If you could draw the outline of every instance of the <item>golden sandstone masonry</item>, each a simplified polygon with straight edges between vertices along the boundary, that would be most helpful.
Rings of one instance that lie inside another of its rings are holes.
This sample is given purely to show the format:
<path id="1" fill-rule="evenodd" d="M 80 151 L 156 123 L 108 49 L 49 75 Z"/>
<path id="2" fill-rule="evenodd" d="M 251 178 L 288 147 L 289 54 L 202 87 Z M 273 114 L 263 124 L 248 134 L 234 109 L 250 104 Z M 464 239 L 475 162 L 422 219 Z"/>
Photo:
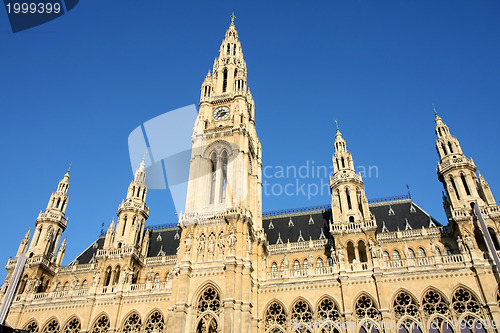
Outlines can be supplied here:
<path id="1" fill-rule="evenodd" d="M 492 258 L 495 254 L 488 250 L 472 206 L 478 203 L 495 248 L 499 251 L 500 210 L 485 179 L 478 173 L 473 161 L 464 155 L 458 141 L 436 113 L 436 145 L 439 157 L 438 176 L 444 187 L 443 198 L 449 225 L 442 226 L 407 196 L 370 203 L 366 197 L 361 176 L 355 172 L 353 158 L 341 133 L 337 129 L 333 159 L 334 174 L 330 180 L 331 206 L 262 214 L 262 148 L 255 129 L 255 105 L 247 83 L 247 69 L 233 18 L 212 69 L 203 80 L 198 116 L 193 131 L 193 145 L 185 213 L 179 216 L 178 227 L 144 229 L 148 215 L 145 163 L 141 163 L 109 229 L 68 266 L 61 265 L 66 245 L 62 235 L 67 225 L 65 211 L 68 203 L 69 171 L 63 177 L 44 211 L 39 214 L 32 236 L 29 230 L 23 239 L 15 257 L 7 262 L 8 275 L 1 289 L 2 298 L 6 291 L 19 255 L 25 254 L 28 259 L 6 323 L 33 333 L 190 332 L 203 333 L 226 332 L 357 332 L 499 332 L 495 324 L 500 321 L 498 277 Z M 465 319 L 471 328 L 460 328 L 459 323 Z"/>

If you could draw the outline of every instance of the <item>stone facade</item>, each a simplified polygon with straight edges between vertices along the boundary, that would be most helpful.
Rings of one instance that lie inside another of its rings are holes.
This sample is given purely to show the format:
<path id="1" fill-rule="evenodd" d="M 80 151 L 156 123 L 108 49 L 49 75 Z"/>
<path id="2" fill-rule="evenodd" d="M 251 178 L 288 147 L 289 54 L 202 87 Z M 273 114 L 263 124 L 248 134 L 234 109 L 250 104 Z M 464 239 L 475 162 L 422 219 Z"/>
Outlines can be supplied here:
<path id="1" fill-rule="evenodd" d="M 179 332 L 459 332 L 456 322 L 464 319 L 483 324 L 486 328 L 472 328 L 465 332 L 499 332 L 490 324 L 500 321 L 498 274 L 492 259 L 496 253 L 489 251 L 473 210 L 473 204 L 479 205 L 496 249 L 500 224 L 500 210 L 486 181 L 477 171 L 473 161 L 464 155 L 457 140 L 436 113 L 436 145 L 439 157 L 438 179 L 444 184 L 443 200 L 449 224 L 441 225 L 407 196 L 368 202 L 361 176 L 355 172 L 353 158 L 341 133 L 337 128 L 333 158 L 334 174 L 330 180 L 331 206 L 262 214 L 262 149 L 255 127 L 255 105 L 247 83 L 247 70 L 233 18 L 220 48 L 220 54 L 202 84 L 198 118 L 195 122 L 186 209 L 179 217 L 177 226 L 144 228 L 148 215 L 145 161 L 140 165 L 109 229 L 67 267 L 61 265 L 67 243 L 61 239 L 68 221 L 65 214 L 68 201 L 69 169 L 51 196 L 47 208 L 38 215 L 32 238 L 29 230 L 22 240 L 16 256 L 7 263 L 8 274 L 0 293 L 5 294 L 18 256 L 26 253 L 28 260 L 6 323 L 31 332 Z M 395 327 L 412 323 L 421 325 L 413 330 Z"/>

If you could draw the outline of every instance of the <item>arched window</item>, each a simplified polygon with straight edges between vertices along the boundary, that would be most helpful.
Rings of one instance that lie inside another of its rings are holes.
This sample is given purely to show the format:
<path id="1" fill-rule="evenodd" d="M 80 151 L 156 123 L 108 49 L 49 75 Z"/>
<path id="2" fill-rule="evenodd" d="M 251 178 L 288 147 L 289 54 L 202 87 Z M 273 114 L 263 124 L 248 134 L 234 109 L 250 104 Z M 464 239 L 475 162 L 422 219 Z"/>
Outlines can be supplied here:
<path id="1" fill-rule="evenodd" d="M 480 229 L 476 227 L 474 231 L 474 234 L 476 242 L 480 250 L 487 253 L 488 251 L 487 246 L 484 239 L 483 235 Z"/>
<path id="2" fill-rule="evenodd" d="M 102 314 L 94 323 L 90 332 L 91 333 L 106 333 L 109 331 L 110 323 L 109 318 L 104 314 Z"/>
<path id="3" fill-rule="evenodd" d="M 273 272 L 277 272 L 278 268 L 276 262 L 273 262 L 271 266 L 271 271 Z"/>
<path id="4" fill-rule="evenodd" d="M 123 221 L 123 223 L 122 236 L 124 236 L 127 222 L 127 217 L 125 214 Z"/>
<path id="5" fill-rule="evenodd" d="M 419 258 L 421 258 L 426 257 L 426 253 L 424 249 L 420 247 L 419 246 L 417 253 Z"/>
<path id="6" fill-rule="evenodd" d="M 451 306 L 454 312 L 458 317 L 463 314 L 467 312 L 472 313 L 477 315 L 481 315 L 481 308 L 480 304 L 476 298 L 472 293 L 472 292 L 465 288 L 461 287 L 456 290 L 453 294 L 451 302 L 452 302 Z"/>
<path id="7" fill-rule="evenodd" d="M 375 302 L 370 297 L 366 295 L 361 295 L 357 300 L 355 304 L 355 314 L 358 320 L 366 319 L 370 319 L 376 322 L 380 320 L 381 316 L 379 311 L 376 307 Z"/>
<path id="8" fill-rule="evenodd" d="M 337 190 L 337 197 L 338 199 L 340 212 L 342 212 L 342 204 L 341 199 L 340 192 L 341 191 Z"/>
<path id="9" fill-rule="evenodd" d="M 430 317 L 435 314 L 443 315 L 449 317 L 449 307 L 447 302 L 445 298 L 441 294 L 436 291 L 431 289 L 431 290 L 427 291 L 423 298 L 422 303 L 422 308 L 426 316 Z"/>
<path id="10" fill-rule="evenodd" d="M 220 202 L 223 203 L 225 199 L 226 195 L 227 181 L 227 174 L 228 156 L 227 152 L 224 150 L 221 155 L 221 169 L 222 173 L 221 184 Z"/>
<path id="11" fill-rule="evenodd" d="M 277 302 L 273 302 L 268 308 L 265 313 L 264 322 L 265 320 L 265 328 L 266 332 L 280 332 L 284 332 L 287 322 L 287 315 L 284 308 L 281 304 Z M 269 331 L 272 327 L 274 330 Z"/>
<path id="12" fill-rule="evenodd" d="M 448 142 L 449 151 L 452 155 L 454 153 L 452 143 L 450 142 Z"/>
<path id="13" fill-rule="evenodd" d="M 354 245 L 350 240 L 347 244 L 347 248 L 348 262 L 351 263 L 355 260 L 355 252 Z"/>
<path id="14" fill-rule="evenodd" d="M 39 332 L 39 328 L 37 322 L 33 319 L 32 319 L 24 326 L 24 330 L 28 332 L 29 333 L 37 333 Z"/>
<path id="15" fill-rule="evenodd" d="M 302 300 L 298 300 L 293 306 L 291 310 L 291 321 L 295 323 L 296 329 L 292 332 L 307 332 L 306 329 L 307 327 L 311 327 L 312 323 L 313 316 L 312 315 L 312 311 L 308 304 Z"/>
<path id="16" fill-rule="evenodd" d="M 365 243 L 361 240 L 359 241 L 358 242 L 358 246 L 359 258 L 360 262 L 367 262 L 367 253 Z"/>
<path id="17" fill-rule="evenodd" d="M 69 282 L 65 282 L 63 287 L 63 291 L 68 291 L 69 289 Z"/>
<path id="18" fill-rule="evenodd" d="M 121 270 L 120 266 L 118 266 L 120 265 L 116 266 L 114 273 L 113 285 L 114 285 L 118 284 L 120 276 Z"/>
<path id="19" fill-rule="evenodd" d="M 463 173 L 461 173 L 460 176 L 461 179 L 466 192 L 467 196 L 470 196 L 471 194 L 465 177 Z"/>
<path id="20" fill-rule="evenodd" d="M 158 273 L 156 273 L 154 277 L 154 282 L 156 283 L 160 282 L 160 274 Z"/>
<path id="21" fill-rule="evenodd" d="M 454 191 L 455 191 L 456 195 L 458 200 L 460 200 L 460 195 L 456 186 L 453 176 L 450 175 L 449 179 Z"/>
<path id="22" fill-rule="evenodd" d="M 319 268 L 323 267 L 323 260 L 322 258 L 318 258 L 316 262 L 316 267 Z"/>
<path id="23" fill-rule="evenodd" d="M 393 252 L 393 260 L 399 260 L 401 259 L 399 251 L 395 250 Z"/>
<path id="24" fill-rule="evenodd" d="M 18 289 L 18 294 L 20 294 L 24 293 L 25 289 L 28 279 L 28 275 L 25 275 L 22 279 Z"/>
<path id="25" fill-rule="evenodd" d="M 390 256 L 388 252 L 386 251 L 384 251 L 383 254 L 383 260 L 387 260 L 386 261 L 390 260 Z"/>
<path id="26" fill-rule="evenodd" d="M 355 221 L 354 216 L 349 216 L 349 221 L 350 223 L 354 223 Z"/>
<path id="27" fill-rule="evenodd" d="M 340 323 L 341 317 L 340 312 L 335 302 L 331 298 L 327 297 L 322 300 L 319 305 L 317 310 L 317 314 L 321 328 L 320 332 L 324 333 L 328 332 L 329 333 L 339 333 L 337 328 L 340 327 Z"/>
<path id="28" fill-rule="evenodd" d="M 295 270 L 299 270 L 300 268 L 300 263 L 297 259 L 296 261 L 295 259 L 293 269 Z"/>
<path id="29" fill-rule="evenodd" d="M 408 251 L 408 255 L 410 259 L 414 259 L 415 258 L 415 254 L 413 249 L 409 248 Z"/>
<path id="30" fill-rule="evenodd" d="M 285 263 L 286 262 L 282 261 L 280 267 L 280 271 L 284 271 L 284 270 L 289 268 L 285 267 Z"/>
<path id="31" fill-rule="evenodd" d="M 82 283 L 81 289 L 87 289 L 87 283 L 88 285 L 87 280 L 84 280 Z"/>
<path id="32" fill-rule="evenodd" d="M 417 302 L 411 295 L 404 291 L 400 291 L 395 297 L 393 303 L 393 307 L 397 320 L 405 316 L 410 316 L 418 319 L 418 310 L 419 308 Z"/>
<path id="33" fill-rule="evenodd" d="M 303 263 L 303 268 L 306 269 L 309 267 L 308 259 L 305 259 Z"/>
<path id="34" fill-rule="evenodd" d="M 216 181 L 217 160 L 217 154 L 218 153 L 214 152 L 211 155 L 211 172 L 210 176 L 211 176 L 210 182 L 211 180 L 210 204 L 213 204 L 215 201 Z"/>
<path id="35" fill-rule="evenodd" d="M 142 324 L 141 319 L 138 313 L 134 312 L 133 312 L 126 318 L 122 325 L 122 327 L 121 332 L 125 333 L 138 332 L 142 329 Z"/>
<path id="36" fill-rule="evenodd" d="M 223 93 L 226 92 L 227 88 L 228 73 L 227 68 L 224 68 L 223 73 L 223 82 L 222 91 Z"/>
<path id="37" fill-rule="evenodd" d="M 105 272 L 104 285 L 104 286 L 108 286 L 110 283 L 111 277 L 111 273 L 112 271 L 111 266 L 108 266 Z"/>
<path id="38" fill-rule="evenodd" d="M 218 323 L 217 318 L 212 314 L 218 315 L 221 311 L 221 304 L 220 297 L 218 293 L 212 286 L 206 288 L 204 292 L 200 296 L 197 307 L 198 321 L 196 333 L 216 333 L 218 330 Z"/>
<path id="39" fill-rule="evenodd" d="M 352 205 L 350 196 L 349 189 L 347 186 L 345 190 L 346 194 L 348 208 L 349 210 L 352 209 Z"/>
<path id="40" fill-rule="evenodd" d="M 488 227 L 488 231 L 489 233 L 495 248 L 498 252 L 500 250 L 500 246 L 497 238 L 496 233 L 493 229 L 494 228 Z"/>
<path id="41" fill-rule="evenodd" d="M 46 324 L 42 330 L 42 333 L 58 333 L 60 329 L 60 327 L 59 323 L 56 319 L 52 319 Z"/>
<path id="42" fill-rule="evenodd" d="M 74 317 L 66 323 L 62 331 L 62 332 L 67 333 L 79 333 L 81 329 L 81 324 L 80 320 L 76 317 Z"/>
<path id="43" fill-rule="evenodd" d="M 144 331 L 147 333 L 154 333 L 163 332 L 165 325 L 163 316 L 161 312 L 157 310 L 156 310 L 150 314 L 144 326 Z"/>

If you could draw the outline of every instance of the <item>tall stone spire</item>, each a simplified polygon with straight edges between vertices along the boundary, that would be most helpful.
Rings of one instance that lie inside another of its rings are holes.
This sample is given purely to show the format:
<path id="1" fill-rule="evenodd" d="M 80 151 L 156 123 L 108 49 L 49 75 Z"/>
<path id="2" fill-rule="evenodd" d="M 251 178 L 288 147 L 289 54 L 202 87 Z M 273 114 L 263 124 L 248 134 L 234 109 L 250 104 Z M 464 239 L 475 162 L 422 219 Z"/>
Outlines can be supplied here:
<path id="1" fill-rule="evenodd" d="M 364 187 L 361 175 L 356 173 L 351 153 L 347 150 L 346 143 L 337 124 L 335 144 L 335 152 L 332 158 L 334 170 L 334 175 L 330 179 L 330 187 L 332 195 L 332 214 L 333 224 L 360 223 L 368 223 L 371 219 L 368 206 L 368 201 L 364 191 Z"/>
<path id="2" fill-rule="evenodd" d="M 448 199 L 445 203 L 450 206 L 450 213 L 453 214 L 453 211 L 462 210 L 470 210 L 472 203 L 477 202 L 482 206 L 492 206 L 496 205 L 494 198 L 488 185 L 482 176 L 478 178 L 476 174 L 477 169 L 472 158 L 467 158 L 464 154 L 457 138 L 452 135 L 448 127 L 443 121 L 441 117 L 435 111 L 435 131 L 437 138 L 436 143 L 436 147 L 438 154 L 440 160 L 438 164 L 438 179 L 443 183 Z"/>
<path id="3" fill-rule="evenodd" d="M 140 246 L 143 236 L 145 222 L 149 216 L 149 209 L 146 205 L 146 201 L 147 191 L 145 163 L 143 159 L 135 173 L 134 179 L 129 185 L 126 198 L 120 205 L 117 212 L 118 219 L 116 223 L 116 230 L 113 232 L 114 224 L 113 220 L 107 233 L 105 242 L 108 246 L 116 248 L 129 247 L 135 247 Z"/>
<path id="4" fill-rule="evenodd" d="M 65 213 L 68 202 L 68 194 L 70 173 L 70 169 L 68 169 L 63 178 L 59 182 L 56 191 L 51 194 L 49 201 L 45 210 L 39 214 L 35 224 L 36 228 L 34 232 L 32 240 L 28 250 L 28 254 L 45 256 L 50 260 L 54 261 L 56 252 L 61 236 L 67 225 L 67 218 L 65 217 Z"/>

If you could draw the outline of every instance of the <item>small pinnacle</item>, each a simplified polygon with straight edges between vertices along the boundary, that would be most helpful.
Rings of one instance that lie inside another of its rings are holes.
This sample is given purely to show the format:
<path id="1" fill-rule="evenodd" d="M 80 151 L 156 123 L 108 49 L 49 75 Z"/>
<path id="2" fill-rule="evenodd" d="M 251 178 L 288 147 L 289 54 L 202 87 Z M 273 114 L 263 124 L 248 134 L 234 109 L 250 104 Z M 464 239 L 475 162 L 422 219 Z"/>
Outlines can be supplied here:
<path id="1" fill-rule="evenodd" d="M 69 166 L 67 170 L 68 175 L 70 173 L 70 169 L 71 169 L 72 162 L 69 162 Z"/>
<path id="2" fill-rule="evenodd" d="M 147 153 L 148 153 L 148 150 L 146 149 L 143 155 L 142 163 L 143 162 L 145 162 L 145 158 Z"/>
<path id="3" fill-rule="evenodd" d="M 341 133 L 340 132 L 339 126 L 337 120 L 335 120 L 336 128 L 337 133 Z"/>
<path id="4" fill-rule="evenodd" d="M 432 104 L 436 119 L 438 116 L 438 114 L 434 104 Z"/>

